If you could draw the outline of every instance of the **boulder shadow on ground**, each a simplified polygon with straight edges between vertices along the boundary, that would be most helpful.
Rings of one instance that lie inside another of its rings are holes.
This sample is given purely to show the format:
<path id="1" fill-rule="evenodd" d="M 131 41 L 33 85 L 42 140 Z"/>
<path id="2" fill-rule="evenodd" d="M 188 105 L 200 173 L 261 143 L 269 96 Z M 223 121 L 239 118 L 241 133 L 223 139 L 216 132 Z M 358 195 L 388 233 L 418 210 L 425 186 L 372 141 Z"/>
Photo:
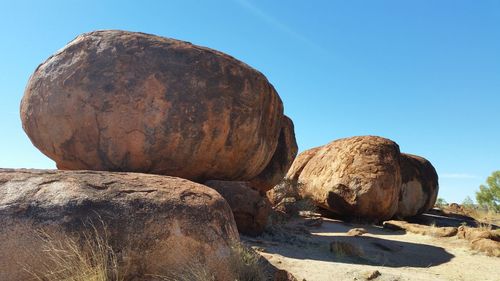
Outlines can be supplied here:
<path id="1" fill-rule="evenodd" d="M 285 247 L 275 246 L 267 248 L 266 252 L 271 254 L 275 253 L 287 257 L 297 259 L 308 259 L 333 262 L 391 267 L 413 267 L 422 268 L 436 266 L 450 261 L 455 256 L 447 252 L 444 248 L 435 246 L 408 242 L 388 240 L 384 239 L 366 236 L 353 237 L 349 236 L 331 236 L 328 242 L 324 242 L 321 246 L 308 248 Z M 324 236 L 320 239 L 324 241 Z"/>

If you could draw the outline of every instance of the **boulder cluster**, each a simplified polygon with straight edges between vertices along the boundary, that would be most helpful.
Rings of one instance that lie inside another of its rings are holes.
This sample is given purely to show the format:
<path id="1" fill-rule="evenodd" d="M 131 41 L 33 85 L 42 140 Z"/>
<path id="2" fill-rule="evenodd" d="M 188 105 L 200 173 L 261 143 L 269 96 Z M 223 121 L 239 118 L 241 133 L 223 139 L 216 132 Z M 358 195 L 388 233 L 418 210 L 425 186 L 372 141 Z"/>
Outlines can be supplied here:
<path id="1" fill-rule="evenodd" d="M 42 250 L 35 234 L 39 229 L 52 235 L 76 237 L 90 228 L 106 233 L 119 260 L 128 264 L 130 274 L 161 273 L 161 269 L 176 268 L 194 261 L 206 264 L 216 272 L 216 280 L 236 280 L 230 271 L 231 247 L 239 238 L 238 232 L 255 237 L 263 232 L 272 209 L 267 193 L 285 178 L 302 183 L 298 196 L 311 198 L 316 205 L 343 216 L 379 220 L 417 215 L 433 207 L 438 191 L 437 173 L 428 160 L 417 156 L 400 153 L 398 145 L 391 140 L 371 136 L 342 139 L 303 152 L 296 158 L 298 150 L 292 120 L 283 114 L 283 104 L 278 94 L 263 74 L 227 54 L 186 42 L 142 33 L 108 30 L 82 34 L 39 66 L 30 78 L 23 97 L 20 110 L 23 128 L 35 147 L 55 162 L 59 170 L 22 170 L 0 169 L 0 252 L 9 254 L 0 255 L 0 280 L 23 280 L 28 278 L 14 265 L 33 257 L 29 253 L 17 249 Z"/>
<path id="2" fill-rule="evenodd" d="M 419 156 L 401 153 L 398 145 L 389 139 L 373 136 L 361 136 L 336 140 L 326 145 L 305 151 L 298 155 L 286 176 L 290 180 L 301 182 L 301 196 L 311 198 L 318 206 L 341 216 L 367 220 L 381 221 L 395 217 L 408 217 L 420 214 L 432 208 L 436 200 L 438 191 L 438 175 L 430 162 Z"/>
<path id="3" fill-rule="evenodd" d="M 238 232 L 256 236 L 264 230 L 271 205 L 264 194 L 283 178 L 297 153 L 293 122 L 283 114 L 283 104 L 278 94 L 263 74 L 227 54 L 181 41 L 142 33 L 110 30 L 82 34 L 39 66 L 30 78 L 21 103 L 21 116 L 23 128 L 35 147 L 55 162 L 59 171 L 41 170 L 0 170 L 0 236 L 12 238 L 3 240 L 0 250 L 5 253 L 30 244 L 35 238 L 29 236 L 38 229 L 71 236 L 88 228 L 86 220 L 108 227 L 113 248 L 122 260 L 137 267 L 133 272 L 157 272 L 162 268 L 175 268 L 189 260 L 195 260 L 216 269 L 218 280 L 235 280 L 228 271 L 231 245 L 239 239 Z M 28 258 L 20 252 L 0 260 L 0 268 L 16 268 L 10 265 Z M 19 270 L 0 272 L 1 280 L 20 280 Z"/>

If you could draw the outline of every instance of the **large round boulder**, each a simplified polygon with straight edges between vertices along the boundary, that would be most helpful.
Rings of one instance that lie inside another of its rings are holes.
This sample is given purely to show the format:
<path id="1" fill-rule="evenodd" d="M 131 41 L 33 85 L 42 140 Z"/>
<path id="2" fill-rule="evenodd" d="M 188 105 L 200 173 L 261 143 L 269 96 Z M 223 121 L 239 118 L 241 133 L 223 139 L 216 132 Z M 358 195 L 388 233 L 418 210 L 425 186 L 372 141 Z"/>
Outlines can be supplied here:
<path id="1" fill-rule="evenodd" d="M 210 179 L 239 180 L 249 180 L 256 177 L 268 164 L 276 149 L 283 119 L 283 106 L 279 96 L 263 74 L 230 56 L 220 52 L 181 41 L 142 33 L 109 30 L 82 34 L 39 66 L 29 80 L 21 104 L 21 117 L 24 130 L 37 148 L 56 162 L 58 168 L 74 170 L 80 169 L 141 172 L 176 176 L 200 182 Z"/>
<path id="2" fill-rule="evenodd" d="M 342 139 L 334 141 L 324 146 L 305 152 L 304 156 L 299 155 L 289 172 L 287 178 L 298 181 L 302 185 L 301 192 L 302 197 L 309 197 L 320 207 L 342 216 L 372 220 L 382 220 L 390 218 L 395 214 L 401 185 L 400 166 L 399 162 L 400 155 L 399 146 L 394 142 L 384 138 L 372 136 L 362 136 Z"/>
<path id="3" fill-rule="evenodd" d="M 401 169 L 402 185 L 399 198 L 398 209 L 396 213 L 396 217 L 404 217 L 415 216 L 431 209 L 434 205 L 436 201 L 439 187 L 438 184 L 438 176 L 436 171 L 432 164 L 426 159 L 419 156 L 408 154 L 401 154 Z"/>
<path id="4" fill-rule="evenodd" d="M 255 178 L 249 181 L 249 185 L 253 188 L 257 190 L 262 194 L 264 194 L 278 184 L 285 176 L 293 162 L 297 154 L 298 148 L 295 137 L 294 130 L 294 126 L 292 120 L 285 115 L 282 121 L 282 125 L 277 147 L 270 161 L 264 170 Z"/>
<path id="5" fill-rule="evenodd" d="M 296 157 L 292 164 L 287 173 L 286 178 L 293 181 L 298 181 L 299 177 L 302 172 L 304 168 L 308 163 L 322 147 L 315 147 L 302 152 Z"/>
<path id="6" fill-rule="evenodd" d="M 261 196 L 258 191 L 255 190 L 250 187 L 247 182 L 211 180 L 204 183 L 204 185 L 212 188 L 221 194 L 223 198 L 227 201 L 232 210 L 237 227 L 240 233 L 251 236 L 256 236 L 262 234 L 266 227 L 271 210 L 271 206 L 269 201 L 266 196 Z"/>
<path id="7" fill-rule="evenodd" d="M 82 253 L 88 253 L 97 258 L 113 254 L 118 265 L 123 266 L 124 280 L 151 280 L 151 276 L 162 276 L 191 265 L 202 265 L 204 269 L 214 273 L 217 280 L 234 280 L 230 267 L 231 245 L 239 239 L 237 229 L 229 206 L 217 192 L 205 186 L 181 178 L 133 173 L 121 173 L 86 171 L 14 170 L 0 169 L 0 269 L 0 280 L 31 280 L 31 273 L 44 274 L 44 270 L 55 272 L 68 269 L 63 267 L 74 254 L 80 253 L 70 241 L 82 241 Z M 98 237 L 98 243 L 87 243 Z M 53 280 L 53 276 L 42 280 Z M 40 239 L 39 233 L 43 234 L 44 239 Z M 103 259 L 93 260 L 99 263 Z"/>

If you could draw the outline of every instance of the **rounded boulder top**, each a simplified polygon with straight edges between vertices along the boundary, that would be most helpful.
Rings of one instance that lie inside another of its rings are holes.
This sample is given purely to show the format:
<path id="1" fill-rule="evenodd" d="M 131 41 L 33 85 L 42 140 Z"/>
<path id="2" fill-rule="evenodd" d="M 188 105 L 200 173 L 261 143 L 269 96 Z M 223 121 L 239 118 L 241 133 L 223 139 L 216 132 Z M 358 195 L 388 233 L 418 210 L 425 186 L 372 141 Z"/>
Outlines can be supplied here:
<path id="1" fill-rule="evenodd" d="M 401 187 L 400 154 L 399 146 L 394 142 L 385 138 L 374 136 L 358 136 L 333 141 L 323 146 L 305 151 L 298 156 L 287 174 L 287 178 L 300 182 L 303 186 L 301 190 L 302 196 L 311 198 L 317 206 L 342 216 L 377 221 L 391 218 L 397 210 L 398 198 Z"/>
<path id="2" fill-rule="evenodd" d="M 176 176 L 198 181 L 211 179 L 232 180 L 250 180 L 263 171 L 276 150 L 283 116 L 283 107 L 280 97 L 264 75 L 235 58 L 220 52 L 181 41 L 142 33 L 112 30 L 83 33 L 39 66 L 30 78 L 21 103 L 21 117 L 24 130 L 37 148 L 56 162 L 58 168 L 74 170 L 79 169 L 141 172 Z"/>
<path id="3" fill-rule="evenodd" d="M 438 175 L 434 167 L 430 161 L 420 156 L 402 153 L 400 162 L 401 166 L 401 171 L 402 183 L 401 192 L 399 197 L 398 210 L 395 217 L 409 217 L 424 213 L 433 207 L 437 199 L 439 188 Z"/>

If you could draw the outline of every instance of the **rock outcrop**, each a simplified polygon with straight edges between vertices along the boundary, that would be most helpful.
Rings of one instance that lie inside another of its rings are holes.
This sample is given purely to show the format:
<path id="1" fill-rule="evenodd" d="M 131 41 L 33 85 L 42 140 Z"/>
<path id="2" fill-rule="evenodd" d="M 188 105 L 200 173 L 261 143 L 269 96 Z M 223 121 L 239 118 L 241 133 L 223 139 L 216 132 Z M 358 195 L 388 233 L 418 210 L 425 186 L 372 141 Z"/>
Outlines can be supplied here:
<path id="1" fill-rule="evenodd" d="M 387 229 L 394 230 L 402 230 L 413 233 L 418 234 L 431 236 L 438 237 L 451 237 L 457 235 L 457 227 L 440 227 L 424 225 L 414 223 L 410 223 L 405 221 L 390 220 L 383 222 L 383 227 Z"/>
<path id="2" fill-rule="evenodd" d="M 400 164 L 400 155 L 399 146 L 394 142 L 384 138 L 372 136 L 364 136 L 341 139 L 334 141 L 324 146 L 307 151 L 299 155 L 294 162 L 287 175 L 288 179 L 296 180 L 303 185 L 301 193 L 302 197 L 310 197 L 318 206 L 343 216 L 361 218 L 378 221 L 390 218 L 396 213 L 401 185 Z"/>
<path id="3" fill-rule="evenodd" d="M 21 116 L 23 127 L 33 144 L 46 155 L 55 161 L 60 169 L 79 170 L 83 169 L 96 170 L 142 172 L 180 177 L 200 182 L 213 179 L 226 180 L 250 180 L 258 176 L 266 167 L 273 156 L 286 158 L 290 155 L 281 148 L 275 153 L 284 117 L 281 99 L 263 74 L 230 56 L 220 52 L 181 41 L 140 33 L 120 31 L 93 31 L 79 36 L 39 66 L 29 80 L 21 105 Z M 293 146 L 289 141 L 285 126 L 285 146 Z M 286 163 L 278 161 L 278 170 L 286 168 Z M 270 169 L 276 169 L 272 161 Z"/>
<path id="4" fill-rule="evenodd" d="M 421 157 L 403 153 L 401 156 L 401 169 L 402 185 L 399 198 L 398 209 L 396 213 L 396 217 L 406 217 L 413 216 L 424 213 L 432 208 L 436 202 L 438 191 L 438 176 L 436 170 L 429 161 Z"/>
<path id="5" fill-rule="evenodd" d="M 294 130 L 294 126 L 292 120 L 285 115 L 282 121 L 282 125 L 277 147 L 272 158 L 264 170 L 255 178 L 250 181 L 248 185 L 257 190 L 262 194 L 264 194 L 275 186 L 285 177 L 297 154 L 298 148 L 295 137 Z"/>
<path id="6" fill-rule="evenodd" d="M 261 234 L 265 229 L 271 209 L 271 206 L 267 197 L 261 195 L 255 190 L 249 187 L 248 183 L 244 182 L 226 181 L 211 180 L 204 183 L 206 185 L 214 189 L 221 194 L 228 203 L 232 210 L 237 227 L 240 233 L 251 236 L 256 236 Z"/>
<path id="7" fill-rule="evenodd" d="M 99 230 L 101 225 L 107 228 L 107 237 L 120 263 L 128 263 L 128 277 L 139 277 L 144 274 L 162 274 L 166 270 L 181 267 L 189 262 L 198 261 L 214 269 L 218 280 L 233 280 L 228 268 L 231 243 L 239 239 L 235 223 L 230 208 L 224 199 L 215 191 L 205 186 L 181 178 L 133 173 L 120 173 L 84 171 L 14 170 L 0 169 L 0 253 L 0 280 L 27 280 L 31 277 L 22 267 L 28 264 L 34 272 L 38 264 L 36 258 L 43 259 L 42 245 L 36 241 L 36 233 L 40 230 L 62 236 L 71 236 L 81 234 L 88 230 L 88 222 L 93 222 Z"/>

